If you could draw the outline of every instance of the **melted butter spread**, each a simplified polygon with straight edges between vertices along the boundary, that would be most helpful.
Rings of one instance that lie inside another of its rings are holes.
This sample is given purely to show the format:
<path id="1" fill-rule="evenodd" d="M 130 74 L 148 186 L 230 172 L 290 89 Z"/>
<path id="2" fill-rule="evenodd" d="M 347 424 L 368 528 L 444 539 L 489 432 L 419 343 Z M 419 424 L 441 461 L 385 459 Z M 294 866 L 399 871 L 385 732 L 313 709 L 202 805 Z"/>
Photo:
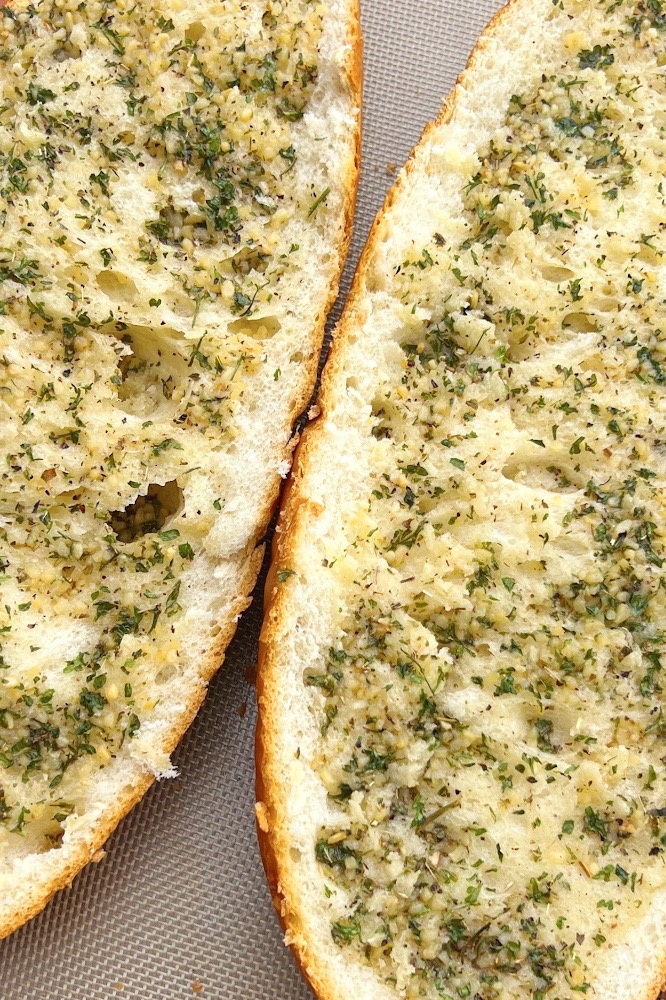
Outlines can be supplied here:
<path id="1" fill-rule="evenodd" d="M 212 493 L 226 447 L 232 447 L 246 392 L 265 361 L 260 342 L 276 333 L 280 286 L 300 259 L 284 233 L 292 216 L 306 218 L 313 196 L 295 183 L 300 126 L 315 86 L 324 7 L 304 0 L 257 3 L 48 2 L 16 2 L 0 11 L 0 565 L 0 837 L 24 850 L 57 847 L 68 819 L 84 809 L 94 772 L 141 739 L 166 684 L 183 664 L 183 597 L 187 572 L 224 513 L 225 498 Z"/>
<path id="2" fill-rule="evenodd" d="M 427 245 L 413 243 L 390 263 L 401 328 L 373 400 L 372 490 L 348 530 L 347 546 L 330 560 L 344 606 L 338 639 L 305 680 L 321 703 L 322 741 L 314 764 L 337 816 L 312 845 L 326 883 L 333 941 L 371 966 L 400 996 L 437 998 L 564 997 L 590 992 L 612 946 L 630 934 L 666 881 L 665 657 L 666 334 L 664 330 L 666 7 L 648 2 L 557 5 L 545 30 L 559 39 L 542 75 L 509 101 L 503 122 L 483 149 L 448 149 L 439 167 L 460 173 L 458 219 L 441 211 Z"/>

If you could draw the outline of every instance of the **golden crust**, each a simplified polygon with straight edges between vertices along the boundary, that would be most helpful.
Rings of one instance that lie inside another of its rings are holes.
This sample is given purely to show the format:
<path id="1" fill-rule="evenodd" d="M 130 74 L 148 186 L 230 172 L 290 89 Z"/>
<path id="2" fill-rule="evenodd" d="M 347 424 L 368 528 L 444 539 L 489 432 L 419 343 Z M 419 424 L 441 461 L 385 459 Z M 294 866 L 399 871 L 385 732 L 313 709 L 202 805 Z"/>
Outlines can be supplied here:
<path id="1" fill-rule="evenodd" d="M 270 674 L 271 642 L 276 633 L 279 614 L 277 568 L 288 554 L 300 511 L 308 502 L 298 489 L 297 482 L 306 466 L 308 441 L 318 425 L 316 419 L 308 425 L 295 448 L 292 471 L 285 485 L 280 502 L 280 517 L 272 542 L 271 561 L 264 588 L 265 617 L 260 638 L 257 679 L 256 683 L 259 712 L 256 739 L 256 811 L 258 843 L 274 906 L 301 971 L 317 994 L 326 1000 L 334 995 L 318 973 L 315 956 L 311 956 L 305 940 L 298 932 L 299 924 L 288 901 L 299 888 L 294 886 L 285 890 L 279 880 L 286 868 L 279 860 L 288 857 L 288 844 L 277 845 L 274 832 L 279 826 L 281 788 L 271 764 L 270 729 L 264 710 Z M 363 79 L 363 40 L 360 27 L 360 0 L 352 0 L 354 30 L 350 37 L 351 48 L 347 69 L 349 82 L 360 108 Z M 356 191 L 356 187 L 350 200 L 345 254 L 351 237 Z M 356 139 L 356 169 L 360 164 L 362 131 L 360 115 Z M 359 277 L 357 271 L 349 302 L 358 292 L 356 285 Z M 336 334 L 336 341 L 342 329 L 342 322 Z M 320 395 L 325 404 L 325 388 Z M 329 358 L 326 371 L 332 362 Z"/>
<path id="2" fill-rule="evenodd" d="M 312 331 L 310 357 L 304 366 L 301 390 L 294 400 L 290 414 L 292 426 L 309 401 L 315 383 L 328 313 L 337 298 L 339 283 L 351 240 L 360 167 L 361 138 L 362 45 L 359 0 L 349 0 L 349 34 L 350 56 L 346 66 L 346 82 L 353 105 L 359 109 L 353 148 L 353 157 L 345 185 L 344 227 L 338 247 L 337 268 L 329 290 L 328 298 Z M 236 631 L 239 616 L 251 603 L 251 597 L 263 559 L 264 549 L 263 540 L 279 500 L 282 480 L 276 475 L 270 487 L 269 499 L 258 516 L 256 532 L 247 549 L 249 556 L 243 577 L 238 581 L 238 596 L 212 647 L 208 659 L 202 664 L 199 677 L 201 684 L 197 686 L 184 710 L 177 726 L 172 729 L 162 749 L 169 754 L 177 747 L 192 723 L 205 698 L 208 684 L 224 661 L 225 653 Z M 154 782 L 155 776 L 146 769 L 134 783 L 127 787 L 104 813 L 91 833 L 88 842 L 83 844 L 73 853 L 57 876 L 46 885 L 36 887 L 30 902 L 0 924 L 0 939 L 8 936 L 41 911 L 58 891 L 69 886 L 75 877 L 93 858 L 128 813 L 141 799 Z M 295 438 L 286 448 L 288 455 L 296 443 Z M 9 0 L 0 0 L 0 8 L 6 5 Z"/>

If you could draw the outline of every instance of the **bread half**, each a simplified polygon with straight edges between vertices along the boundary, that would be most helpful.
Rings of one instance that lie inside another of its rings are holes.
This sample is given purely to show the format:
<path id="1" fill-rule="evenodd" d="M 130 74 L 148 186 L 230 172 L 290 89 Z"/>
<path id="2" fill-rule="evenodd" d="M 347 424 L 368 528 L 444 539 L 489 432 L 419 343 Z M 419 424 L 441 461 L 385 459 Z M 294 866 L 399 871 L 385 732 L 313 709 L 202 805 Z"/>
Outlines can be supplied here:
<path id="1" fill-rule="evenodd" d="M 666 112 L 666 10 L 653 1 L 515 0 L 489 25 L 437 122 L 428 128 L 372 229 L 325 373 L 318 420 L 303 435 L 276 536 L 259 667 L 257 818 L 264 861 L 286 938 L 317 995 L 328 1000 L 573 998 L 579 994 L 613 1000 L 651 1000 L 666 976 L 666 798 L 664 744 L 665 416 L 663 128 Z"/>
<path id="2" fill-rule="evenodd" d="M 65 3 L 16 1 L 0 10 L 0 434 L 4 459 L 0 482 L 0 937 L 33 916 L 91 857 L 156 776 L 174 774 L 169 757 L 197 711 L 249 598 L 262 557 L 262 538 L 290 460 L 292 424 L 313 390 L 327 312 L 333 301 L 350 236 L 359 161 L 361 68 L 358 0 L 267 0 Z"/>

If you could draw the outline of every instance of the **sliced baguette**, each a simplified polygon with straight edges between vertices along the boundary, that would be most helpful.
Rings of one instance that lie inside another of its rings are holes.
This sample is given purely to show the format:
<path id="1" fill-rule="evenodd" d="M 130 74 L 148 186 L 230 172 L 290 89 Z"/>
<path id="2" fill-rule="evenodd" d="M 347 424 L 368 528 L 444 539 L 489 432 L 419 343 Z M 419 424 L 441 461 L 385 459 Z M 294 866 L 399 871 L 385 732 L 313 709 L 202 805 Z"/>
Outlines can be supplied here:
<path id="1" fill-rule="evenodd" d="M 456 997 L 653 999 L 666 978 L 665 772 L 662 661 L 664 526 L 663 262 L 662 129 L 666 106 L 663 70 L 664 21 L 660 3 L 514 0 L 488 27 L 438 121 L 428 128 L 371 231 L 323 378 L 319 419 L 303 434 L 275 538 L 258 677 L 257 830 L 274 903 L 299 964 L 318 996 L 330 1000 Z"/>
<path id="2" fill-rule="evenodd" d="M 312 393 L 328 308 L 332 305 L 351 232 L 360 145 L 360 34 L 357 1 L 257 0 L 67 4 L 18 0 L 1 12 L 0 176 L 3 202 L 0 241 L 0 435 L 6 460 L 0 484 L 0 556 L 2 568 L 0 702 L 0 937 L 30 918 L 93 857 L 115 826 L 157 777 L 175 773 L 168 757 L 194 717 L 246 605 L 261 562 L 263 535 L 291 457 L 291 426 Z"/>

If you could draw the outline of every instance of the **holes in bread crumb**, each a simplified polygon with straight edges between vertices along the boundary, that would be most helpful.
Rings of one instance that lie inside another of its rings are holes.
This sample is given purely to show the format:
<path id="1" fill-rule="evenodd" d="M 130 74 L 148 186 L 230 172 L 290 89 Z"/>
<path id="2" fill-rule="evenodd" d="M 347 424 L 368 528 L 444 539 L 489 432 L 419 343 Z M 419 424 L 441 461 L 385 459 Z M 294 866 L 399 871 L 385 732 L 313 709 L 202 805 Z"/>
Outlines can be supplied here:
<path id="1" fill-rule="evenodd" d="M 48 851 L 61 848 L 63 843 L 65 828 L 62 820 L 57 820 L 53 818 L 45 823 L 43 829 L 43 835 L 44 839 L 43 843 L 38 850 L 43 851 Z"/>
<path id="2" fill-rule="evenodd" d="M 181 246 L 186 238 L 196 245 L 210 245 L 218 240 L 213 229 L 209 227 L 206 218 L 199 205 L 193 201 L 189 206 L 176 206 L 171 198 L 167 205 L 159 210 L 158 217 L 147 221 L 145 225 L 146 229 L 163 244 L 169 246 Z M 148 150 L 155 158 L 160 158 L 160 143 L 156 140 L 148 145 Z"/>
<path id="3" fill-rule="evenodd" d="M 371 434 L 376 440 L 389 439 L 393 437 L 391 430 L 390 421 L 387 415 L 384 402 L 375 400 L 372 407 L 372 414 L 376 421 L 372 429 Z"/>
<path id="4" fill-rule="evenodd" d="M 68 40 L 60 47 L 55 50 L 53 54 L 54 60 L 58 63 L 62 63 L 75 58 L 80 58 L 81 54 L 81 49 Z"/>
<path id="5" fill-rule="evenodd" d="M 577 333 L 598 332 L 598 327 L 593 316 L 582 312 L 570 313 L 565 316 L 562 322 L 562 328 L 571 330 Z"/>
<path id="6" fill-rule="evenodd" d="M 597 298 L 592 304 L 595 308 L 603 312 L 613 312 L 619 310 L 620 306 L 618 301 L 616 299 L 608 297 Z"/>
<path id="7" fill-rule="evenodd" d="M 596 374 L 604 375 L 606 371 L 606 366 L 604 357 L 601 352 L 597 352 L 590 355 L 582 361 L 580 367 L 582 372 L 593 372 Z"/>
<path id="8" fill-rule="evenodd" d="M 299 364 L 303 362 L 304 358 L 303 353 L 299 351 L 292 353 L 289 359 L 291 363 Z"/>
<path id="9" fill-rule="evenodd" d="M 569 481 L 565 472 L 553 465 L 544 466 L 528 460 L 509 462 L 502 470 L 503 477 L 520 485 L 536 490 L 541 490 L 553 493 L 564 494 L 578 492 L 578 485 Z"/>
<path id="10" fill-rule="evenodd" d="M 570 280 L 574 278 L 574 272 L 567 268 L 559 266 L 547 265 L 540 269 L 543 278 L 548 281 L 556 283 L 561 283 Z"/>
<path id="11" fill-rule="evenodd" d="M 572 557 L 584 559 L 590 555 L 589 548 L 589 543 L 584 533 L 581 532 L 577 534 L 571 533 L 564 533 L 557 538 L 557 548 L 560 553 L 565 553 Z"/>
<path id="12" fill-rule="evenodd" d="M 265 317 L 254 320 L 246 319 L 236 320 L 229 324 L 229 332 L 236 332 L 254 339 L 260 341 L 271 339 L 281 328 L 280 322 L 274 317 Z"/>
<path id="13" fill-rule="evenodd" d="M 122 510 L 109 513 L 111 527 L 120 542 L 128 543 L 147 534 L 154 533 L 162 530 L 170 519 L 181 511 L 183 504 L 183 491 L 174 479 L 164 485 L 156 484 L 149 485 L 146 494 L 138 497 L 136 501 Z"/>
<path id="14" fill-rule="evenodd" d="M 300 863 L 302 859 L 301 851 L 294 847 L 290 847 L 290 856 L 292 861 L 296 863 Z"/>
<path id="15" fill-rule="evenodd" d="M 145 223 L 145 228 L 163 244 L 171 246 L 179 246 L 184 239 L 183 228 L 187 212 L 183 209 L 176 209 L 170 199 L 169 204 L 159 210 L 158 217 Z M 149 152 L 156 156 L 158 144 L 154 148 L 149 146 Z"/>
<path id="16" fill-rule="evenodd" d="M 179 349 L 174 331 L 166 329 L 155 331 L 148 327 L 130 326 L 124 330 L 116 332 L 119 341 L 117 350 L 118 360 L 118 371 L 111 380 L 117 387 L 119 406 L 126 412 L 138 417 L 170 417 L 174 408 L 172 401 L 180 393 L 176 391 L 186 383 L 188 375 L 187 360 Z"/>
<path id="17" fill-rule="evenodd" d="M 246 277 L 253 272 L 263 273 L 266 271 L 271 259 L 271 254 L 264 251 L 259 247 L 252 248 L 244 248 L 240 250 L 228 259 L 235 274 L 241 274 Z"/>
<path id="18" fill-rule="evenodd" d="M 155 682 L 159 685 L 165 684 L 172 680 L 176 673 L 176 667 L 173 665 L 166 665 L 160 669 L 155 676 Z"/>
<path id="19" fill-rule="evenodd" d="M 347 390 L 357 391 L 359 386 L 358 385 L 358 379 L 354 375 L 346 379 L 346 386 Z"/>
<path id="20" fill-rule="evenodd" d="M 138 290 L 133 280 L 122 272 L 104 269 L 96 275 L 96 282 L 101 291 L 109 297 L 114 303 L 131 302 L 136 298 Z"/>
<path id="21" fill-rule="evenodd" d="M 172 294 L 165 297 L 165 302 L 177 317 L 190 319 L 194 316 L 196 308 L 196 303 L 191 299 L 183 295 Z"/>
<path id="22" fill-rule="evenodd" d="M 375 425 L 372 429 L 372 436 L 377 440 L 388 439 L 392 439 L 391 429 L 384 424 L 380 423 Z"/>
<path id="23" fill-rule="evenodd" d="M 661 266 L 661 251 L 644 241 L 651 238 L 649 237 L 643 237 L 643 241 L 635 257 L 639 260 L 652 266 L 656 265 Z"/>
<path id="24" fill-rule="evenodd" d="M 371 434 L 376 441 L 391 440 L 394 438 L 396 431 L 393 421 L 396 411 L 391 401 L 384 398 L 375 398 L 372 402 L 372 415 L 374 419 Z"/>

